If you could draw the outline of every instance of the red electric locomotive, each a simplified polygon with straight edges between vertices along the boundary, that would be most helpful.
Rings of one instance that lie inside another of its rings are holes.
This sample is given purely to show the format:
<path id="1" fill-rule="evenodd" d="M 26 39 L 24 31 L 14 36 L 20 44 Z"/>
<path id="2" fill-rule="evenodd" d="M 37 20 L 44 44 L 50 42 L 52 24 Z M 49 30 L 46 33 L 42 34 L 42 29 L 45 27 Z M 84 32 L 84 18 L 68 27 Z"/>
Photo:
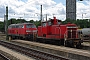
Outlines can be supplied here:
<path id="1" fill-rule="evenodd" d="M 8 32 L 9 40 L 18 38 L 23 39 L 34 39 L 35 38 L 37 33 L 37 29 L 35 25 L 32 23 L 20 23 L 18 24 L 12 24 L 8 26 Z"/>
<path id="2" fill-rule="evenodd" d="M 79 47 L 81 45 L 82 41 L 79 37 L 78 39 L 77 29 L 77 25 L 75 24 L 67 23 L 69 24 L 63 24 L 62 25 L 61 20 L 56 19 L 56 17 L 53 18 L 55 19 L 51 19 L 47 21 L 42 22 L 41 26 L 38 26 L 38 38 L 42 38 L 38 40 L 43 40 L 44 39 L 48 41 L 48 42 L 52 42 L 60 44 L 61 45 L 69 46 L 74 47 Z M 56 42 L 56 41 L 57 41 L 58 42 Z"/>

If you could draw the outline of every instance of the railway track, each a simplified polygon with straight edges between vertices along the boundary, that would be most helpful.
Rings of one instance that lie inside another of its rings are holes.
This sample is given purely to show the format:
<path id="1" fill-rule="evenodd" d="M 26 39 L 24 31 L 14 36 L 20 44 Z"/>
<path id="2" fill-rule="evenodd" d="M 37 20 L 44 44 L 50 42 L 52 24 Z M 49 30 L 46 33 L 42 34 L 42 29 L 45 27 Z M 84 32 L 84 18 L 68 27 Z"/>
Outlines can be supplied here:
<path id="1" fill-rule="evenodd" d="M 0 53 L 0 60 L 11 60 L 9 58 L 4 55 Z"/>
<path id="2" fill-rule="evenodd" d="M 38 50 L 26 47 L 21 46 L 13 43 L 4 41 L 0 41 L 0 45 L 2 45 L 6 47 L 19 52 L 28 56 L 36 59 L 37 60 L 72 60 L 68 58 L 67 58 L 57 55 L 45 52 Z"/>

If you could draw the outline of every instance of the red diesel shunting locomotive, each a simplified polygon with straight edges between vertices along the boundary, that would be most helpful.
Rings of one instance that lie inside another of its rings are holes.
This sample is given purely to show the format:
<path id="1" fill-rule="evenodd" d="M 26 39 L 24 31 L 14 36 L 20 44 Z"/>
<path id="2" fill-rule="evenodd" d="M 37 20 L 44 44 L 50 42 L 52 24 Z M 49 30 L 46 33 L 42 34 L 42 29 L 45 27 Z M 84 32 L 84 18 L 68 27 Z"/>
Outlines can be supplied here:
<path id="1" fill-rule="evenodd" d="M 54 42 L 55 44 L 55 42 L 59 44 L 62 45 L 74 47 L 80 47 L 80 46 L 82 42 L 82 40 L 78 37 L 77 30 L 77 26 L 78 25 L 69 23 L 67 24 L 61 24 L 61 20 L 56 19 L 56 17 L 53 18 L 55 19 L 51 19 L 47 21 L 43 22 L 42 21 L 42 26 L 38 26 L 38 38 L 41 38 L 38 40 L 42 41 L 40 40 L 44 39 L 50 42 Z M 56 41 L 57 41 L 58 42 L 56 42 Z"/>
<path id="2" fill-rule="evenodd" d="M 37 29 L 35 25 L 32 23 L 20 23 L 18 24 L 12 24 L 8 26 L 8 32 L 9 40 L 18 38 L 23 39 L 34 39 L 35 38 L 37 33 Z"/>

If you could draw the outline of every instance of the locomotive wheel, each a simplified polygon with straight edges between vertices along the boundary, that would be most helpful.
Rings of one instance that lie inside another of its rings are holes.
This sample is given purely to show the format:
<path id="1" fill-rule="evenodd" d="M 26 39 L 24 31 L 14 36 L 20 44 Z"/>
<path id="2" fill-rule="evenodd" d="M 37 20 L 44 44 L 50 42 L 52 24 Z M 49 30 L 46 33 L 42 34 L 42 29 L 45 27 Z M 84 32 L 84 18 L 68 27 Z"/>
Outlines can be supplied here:
<path id="1" fill-rule="evenodd" d="M 60 47 L 61 44 L 61 40 L 56 42 L 58 46 L 59 45 Z M 54 41 L 54 43 L 55 43 L 55 42 Z"/>
<path id="2" fill-rule="evenodd" d="M 67 39 L 64 43 L 65 47 L 68 47 L 68 42 Z"/>
<path id="3" fill-rule="evenodd" d="M 70 47 L 72 47 L 73 49 L 74 45 L 74 41 L 72 40 L 70 40 L 69 43 L 70 43 Z"/>
<path id="4" fill-rule="evenodd" d="M 68 41 L 67 39 L 65 42 L 65 46 L 68 47 L 74 47 L 74 42 L 71 40 Z"/>
<path id="5" fill-rule="evenodd" d="M 9 35 L 9 41 L 13 40 L 12 39 L 11 35 L 10 37 Z"/>
<path id="6" fill-rule="evenodd" d="M 82 48 L 81 43 L 79 41 L 76 46 L 77 49 L 78 47 L 78 49 Z"/>
<path id="7" fill-rule="evenodd" d="M 64 40 L 63 38 L 60 42 L 60 44 L 64 46 Z"/>

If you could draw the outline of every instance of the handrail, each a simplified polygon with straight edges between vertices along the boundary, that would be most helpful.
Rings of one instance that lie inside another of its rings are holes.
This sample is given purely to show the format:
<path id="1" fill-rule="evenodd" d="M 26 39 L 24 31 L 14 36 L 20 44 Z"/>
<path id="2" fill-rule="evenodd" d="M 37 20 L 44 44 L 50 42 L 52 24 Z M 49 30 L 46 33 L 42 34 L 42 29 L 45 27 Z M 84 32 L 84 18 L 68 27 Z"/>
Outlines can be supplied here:
<path id="1" fill-rule="evenodd" d="M 64 39 L 66 40 L 67 38 L 67 35 L 66 32 L 67 34 L 67 30 L 64 34 Z M 66 38 L 66 39 L 65 39 L 65 38 Z"/>
<path id="2" fill-rule="evenodd" d="M 61 29 L 59 27 L 60 31 L 60 39 L 61 37 Z"/>

